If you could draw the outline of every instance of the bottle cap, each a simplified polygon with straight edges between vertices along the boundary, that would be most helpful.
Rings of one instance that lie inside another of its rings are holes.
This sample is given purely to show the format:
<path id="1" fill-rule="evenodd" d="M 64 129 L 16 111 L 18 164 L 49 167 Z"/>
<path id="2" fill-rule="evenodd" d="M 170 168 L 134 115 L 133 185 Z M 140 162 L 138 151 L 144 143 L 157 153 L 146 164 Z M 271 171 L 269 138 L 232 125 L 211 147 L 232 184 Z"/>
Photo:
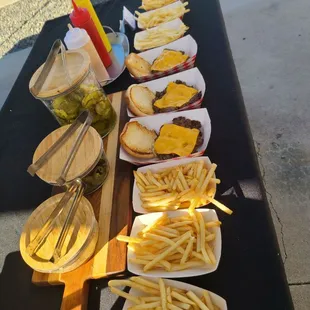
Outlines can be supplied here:
<path id="1" fill-rule="evenodd" d="M 87 34 L 86 30 L 79 28 L 73 28 L 71 27 L 67 32 L 65 36 L 64 41 L 66 45 L 68 50 L 77 49 L 81 48 L 82 47 L 86 44 L 87 44 L 90 39 L 89 35 Z"/>
<path id="2" fill-rule="evenodd" d="M 80 25 L 87 22 L 91 19 L 91 17 L 87 9 L 85 8 L 81 8 L 77 6 L 74 0 L 72 0 L 72 5 L 73 3 L 74 10 L 71 12 L 70 17 L 71 20 L 74 25 Z"/>

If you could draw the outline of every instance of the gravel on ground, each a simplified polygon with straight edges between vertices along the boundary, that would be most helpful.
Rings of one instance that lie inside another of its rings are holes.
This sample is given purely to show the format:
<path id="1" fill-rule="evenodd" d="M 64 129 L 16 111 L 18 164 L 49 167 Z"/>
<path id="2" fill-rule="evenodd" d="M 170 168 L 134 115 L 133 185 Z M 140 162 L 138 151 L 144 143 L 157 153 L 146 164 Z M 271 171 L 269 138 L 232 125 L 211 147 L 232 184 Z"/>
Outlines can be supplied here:
<path id="1" fill-rule="evenodd" d="M 0 8 L 0 58 L 7 54 L 32 46 L 46 21 L 61 16 L 68 14 L 72 9 L 71 0 L 21 0 L 10 5 Z M 108 0 L 92 0 L 92 4 L 97 4 Z"/>

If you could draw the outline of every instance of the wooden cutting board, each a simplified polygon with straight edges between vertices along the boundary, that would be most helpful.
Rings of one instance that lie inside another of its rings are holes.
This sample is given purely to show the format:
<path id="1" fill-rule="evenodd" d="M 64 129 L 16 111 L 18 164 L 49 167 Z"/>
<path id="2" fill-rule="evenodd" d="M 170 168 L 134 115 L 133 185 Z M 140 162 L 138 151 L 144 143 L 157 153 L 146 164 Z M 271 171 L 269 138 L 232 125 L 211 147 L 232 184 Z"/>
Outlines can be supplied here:
<path id="1" fill-rule="evenodd" d="M 63 310 L 85 310 L 87 306 L 89 282 L 86 280 L 107 277 L 111 275 L 124 272 L 126 269 L 126 262 L 127 248 L 126 244 L 117 241 L 115 237 L 119 234 L 125 235 L 129 233 L 130 228 L 132 221 L 132 204 L 131 199 L 132 165 L 119 159 L 119 135 L 128 119 L 126 104 L 122 103 L 124 92 L 119 92 L 111 95 L 110 99 L 117 114 L 117 122 L 113 130 L 104 141 L 106 155 L 110 166 L 109 174 L 102 188 L 90 195 L 86 196 L 93 206 L 95 214 L 99 224 L 99 236 L 97 246 L 93 258 L 83 265 L 76 269 L 70 272 L 61 274 L 45 274 L 34 271 L 32 279 L 33 283 L 40 285 L 44 285 L 48 284 L 65 286 L 61 308 Z"/>

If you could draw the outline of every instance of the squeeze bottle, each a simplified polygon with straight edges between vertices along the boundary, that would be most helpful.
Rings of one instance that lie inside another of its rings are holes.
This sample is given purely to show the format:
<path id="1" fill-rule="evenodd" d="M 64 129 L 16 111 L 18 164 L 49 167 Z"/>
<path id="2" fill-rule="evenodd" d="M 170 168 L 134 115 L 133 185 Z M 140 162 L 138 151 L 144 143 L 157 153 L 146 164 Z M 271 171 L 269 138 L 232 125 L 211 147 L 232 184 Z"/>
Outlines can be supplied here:
<path id="1" fill-rule="evenodd" d="M 75 2 L 79 7 L 86 8 L 88 11 L 93 21 L 102 40 L 108 52 L 110 52 L 112 48 L 108 38 L 98 17 L 96 13 L 90 0 L 75 0 Z"/>
<path id="2" fill-rule="evenodd" d="M 74 9 L 70 15 L 70 18 L 74 26 L 80 28 L 85 29 L 90 37 L 103 63 L 106 68 L 110 66 L 112 62 L 109 54 L 103 43 L 95 25 L 87 9 L 85 8 L 80 8 L 75 4 L 74 0 L 72 0 L 73 5 Z"/>
<path id="3" fill-rule="evenodd" d="M 93 69 L 97 79 L 101 85 L 105 80 L 109 79 L 109 75 L 101 60 L 93 43 L 85 29 L 76 28 L 72 28 L 71 24 L 68 24 L 69 29 L 66 34 L 64 41 L 66 45 L 68 50 L 83 50 L 87 52 L 90 57 L 91 65 Z"/>

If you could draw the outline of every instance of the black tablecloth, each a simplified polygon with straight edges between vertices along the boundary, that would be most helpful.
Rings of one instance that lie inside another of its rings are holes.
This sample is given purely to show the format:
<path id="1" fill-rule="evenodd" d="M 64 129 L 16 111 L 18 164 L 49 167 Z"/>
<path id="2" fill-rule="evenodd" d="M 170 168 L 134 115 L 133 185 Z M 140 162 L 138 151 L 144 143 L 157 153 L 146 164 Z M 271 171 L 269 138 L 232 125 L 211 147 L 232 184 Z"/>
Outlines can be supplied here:
<path id="1" fill-rule="evenodd" d="M 207 154 L 218 165 L 217 174 L 222 181 L 218 188 L 217 199 L 227 204 L 235 212 L 230 217 L 218 211 L 222 226 L 222 257 L 217 271 L 204 276 L 182 279 L 187 282 L 210 290 L 225 298 L 231 310 L 249 309 L 282 310 L 293 308 L 274 228 L 261 179 L 255 151 L 237 76 L 232 58 L 218 1 L 214 0 L 201 1 L 193 0 L 190 4 L 191 11 L 185 16 L 184 21 L 190 28 L 189 33 L 198 41 L 198 54 L 196 64 L 203 75 L 208 86 L 208 90 L 204 100 L 204 106 L 208 109 L 212 123 L 212 132 Z M 30 177 L 26 172 L 34 150 L 43 137 L 57 127 L 56 122 L 41 102 L 33 98 L 28 90 L 28 82 L 34 71 L 44 62 L 53 41 L 58 38 L 63 38 L 69 21 L 68 17 L 62 17 L 46 23 L 27 60 L 0 114 L 0 181 L 1 213 L 11 211 L 25 209 L 33 209 L 50 195 L 51 188 L 39 179 Z M 17 251 L 8 255 L 1 276 L 1 284 L 0 309 L 59 309 L 62 292 L 62 287 L 37 288 L 30 283 L 31 271 L 22 261 Z M 122 5 L 126 5 L 133 13 L 141 1 L 132 0 L 128 1 L 114 0 L 108 4 L 97 7 L 98 14 L 104 23 L 118 30 Z M 98 309 L 98 288 L 106 286 L 106 280 L 92 281 L 89 302 L 89 309 Z M 109 93 L 126 89 L 133 81 L 125 71 L 120 78 L 105 89 Z M 133 42 L 133 33 L 129 31 L 128 35 L 131 43 Z M 112 308 L 119 309 L 121 304 L 117 304 Z"/>

